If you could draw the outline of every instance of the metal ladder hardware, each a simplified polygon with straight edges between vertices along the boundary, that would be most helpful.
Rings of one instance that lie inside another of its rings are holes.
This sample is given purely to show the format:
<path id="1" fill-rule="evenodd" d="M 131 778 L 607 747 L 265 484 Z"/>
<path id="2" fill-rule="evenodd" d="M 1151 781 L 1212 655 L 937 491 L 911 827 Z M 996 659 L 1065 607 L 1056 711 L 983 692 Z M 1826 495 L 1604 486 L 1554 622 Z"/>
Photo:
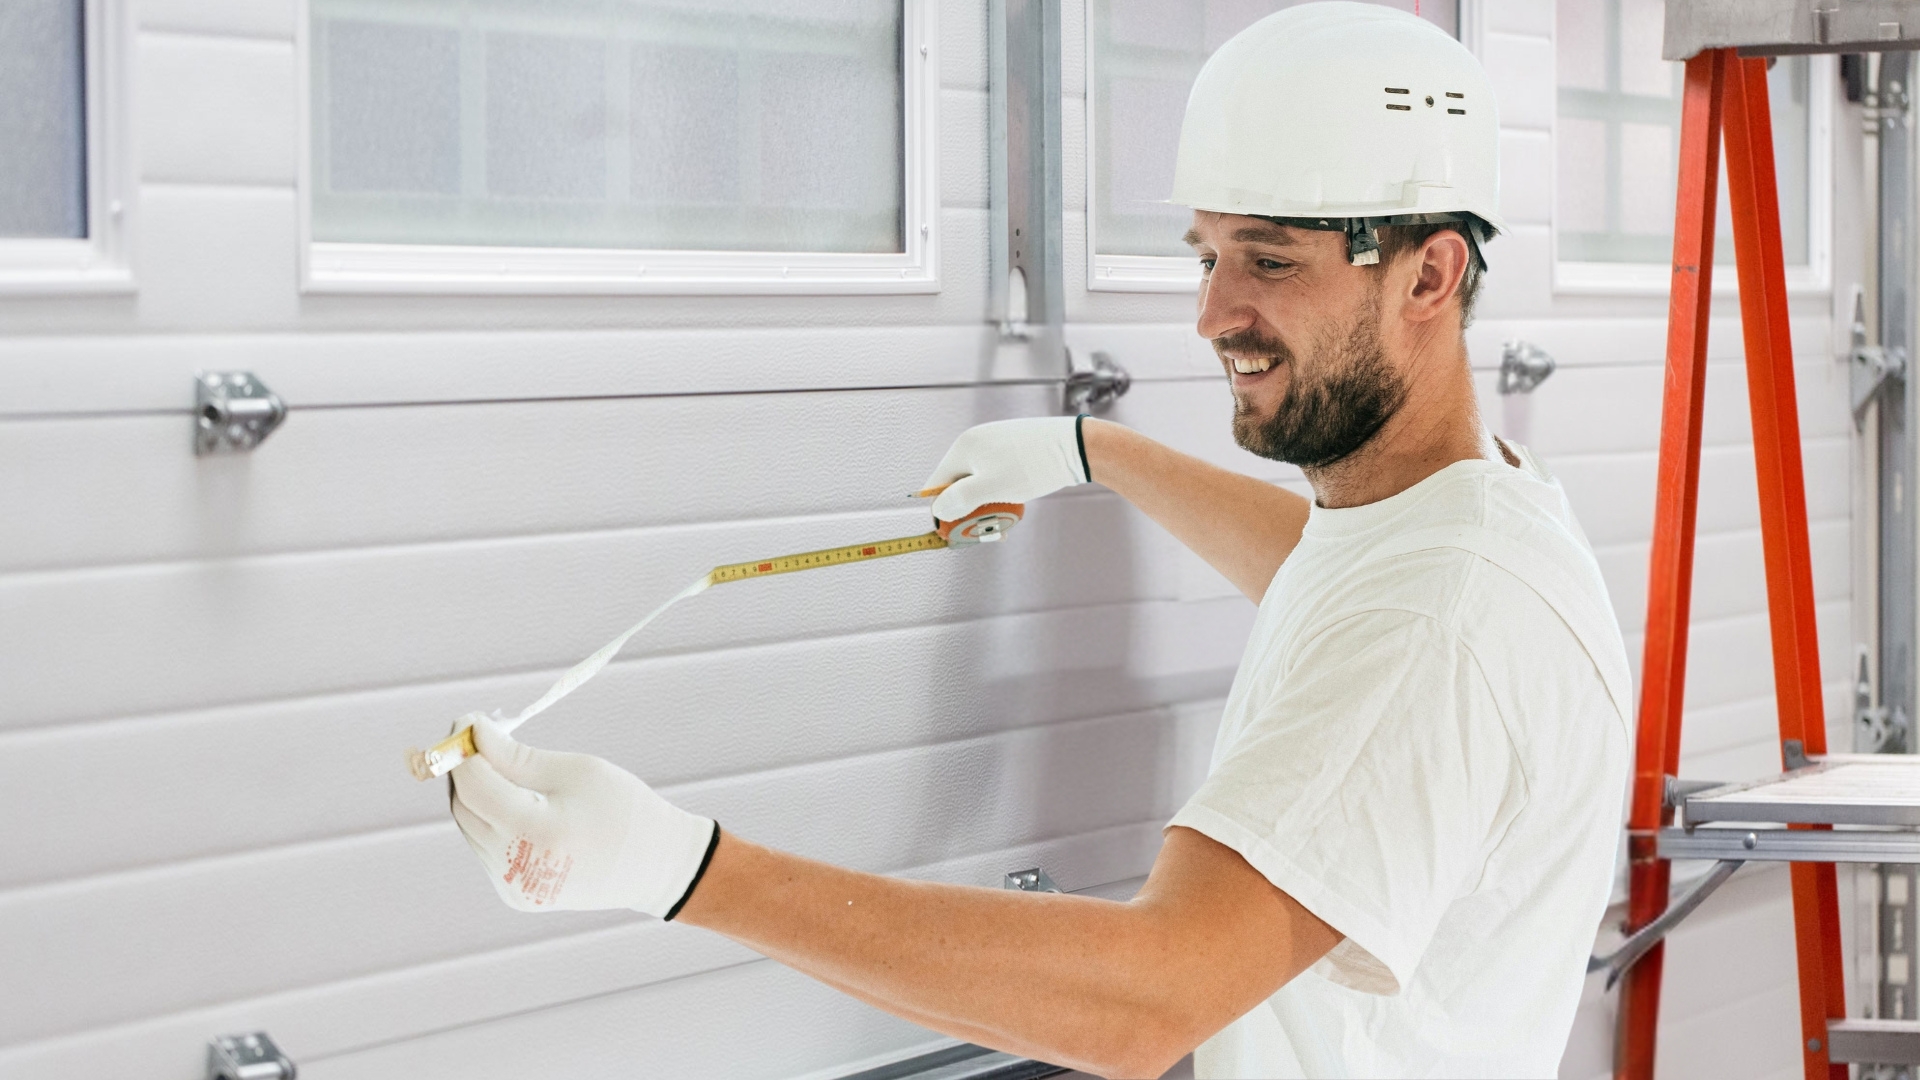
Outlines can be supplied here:
<path id="1" fill-rule="evenodd" d="M 1829 1055 L 1835 1063 L 1895 1065 L 1920 1064 L 1920 1021 L 1873 1019 L 1832 1020 L 1828 1026 Z"/>

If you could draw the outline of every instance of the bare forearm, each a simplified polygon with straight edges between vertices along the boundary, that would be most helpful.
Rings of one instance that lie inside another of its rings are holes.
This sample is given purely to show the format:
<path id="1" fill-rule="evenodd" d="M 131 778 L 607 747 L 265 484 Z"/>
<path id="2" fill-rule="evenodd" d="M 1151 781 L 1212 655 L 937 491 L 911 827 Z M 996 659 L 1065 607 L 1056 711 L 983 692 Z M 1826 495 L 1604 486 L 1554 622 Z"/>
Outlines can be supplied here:
<path id="1" fill-rule="evenodd" d="M 851 871 L 769 850 L 724 833 L 708 870 L 678 918 L 716 931 L 894 1014 L 974 1042 L 1105 1075 L 1155 1075 L 1306 968 L 1339 941 L 1339 934 L 1272 885 L 1232 851 L 1189 829 L 1172 828 L 1146 884 L 1131 903 L 913 882 Z"/>
<path id="2" fill-rule="evenodd" d="M 1122 495 L 1223 574 L 1244 593 L 1258 603 L 1279 566 L 1298 543 L 1308 515 L 1307 499 L 1261 480 L 1218 467 L 1175 450 L 1121 425 L 1090 419 L 1082 427 L 1092 479 Z"/>
<path id="3" fill-rule="evenodd" d="M 781 853 L 724 834 L 713 864 L 678 919 L 719 932 L 870 1003 L 945 1033 L 1052 1062 L 1109 1074 L 1126 1047 L 1160 1041 L 1154 1026 L 1178 1023 L 1178 1010 L 1166 1000 L 1180 979 L 1170 940 L 1155 942 L 1149 917 L 1130 905 L 1081 897 L 1045 895 L 917 882 L 855 872 Z"/>

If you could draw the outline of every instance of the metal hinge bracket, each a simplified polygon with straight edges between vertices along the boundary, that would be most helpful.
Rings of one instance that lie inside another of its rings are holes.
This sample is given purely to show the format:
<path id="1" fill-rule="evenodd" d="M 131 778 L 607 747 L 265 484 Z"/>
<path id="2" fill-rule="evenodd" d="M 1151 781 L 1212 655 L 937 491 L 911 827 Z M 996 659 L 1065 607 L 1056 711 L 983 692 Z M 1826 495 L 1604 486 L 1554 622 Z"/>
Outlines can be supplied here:
<path id="1" fill-rule="evenodd" d="M 226 372 L 202 372 L 196 375 L 195 452 L 200 455 L 249 451 L 257 446 L 282 423 L 287 411 L 284 402 L 250 372 L 230 371 Z"/>
<path id="2" fill-rule="evenodd" d="M 1058 893 L 1063 892 L 1043 869 L 1036 867 L 1006 873 L 1003 880 L 1003 889 L 1033 892 Z"/>
<path id="3" fill-rule="evenodd" d="M 265 1032 L 253 1032 L 241 1035 L 223 1036 L 211 1040 L 208 1045 L 206 1080 L 296 1080 L 297 1067 L 273 1042 Z"/>
<path id="4" fill-rule="evenodd" d="M 1091 352 L 1092 370 L 1073 370 L 1071 352 L 1068 353 L 1069 373 L 1065 378 L 1063 396 L 1063 410 L 1070 414 L 1105 411 L 1117 398 L 1127 393 L 1131 384 L 1130 374 L 1114 362 L 1106 351 Z"/>
<path id="5" fill-rule="evenodd" d="M 1867 753 L 1905 753 L 1909 744 L 1909 721 L 1903 709 L 1874 704 L 1874 692 L 1867 646 L 1862 645 L 1857 648 L 1857 673 L 1854 691 L 1855 751 Z"/>
<path id="6" fill-rule="evenodd" d="M 1848 355 L 1851 406 L 1857 430 L 1864 430 L 1866 410 L 1891 380 L 1904 380 L 1906 372 L 1906 354 L 1902 348 L 1885 349 L 1867 343 L 1863 290 L 1856 287 L 1853 296 L 1853 314 L 1850 332 L 1850 350 Z"/>
<path id="7" fill-rule="evenodd" d="M 1906 359 L 1903 349 L 1884 350 L 1878 346 L 1857 344 L 1849 354 L 1851 401 L 1856 428 L 1864 428 L 1866 409 L 1877 397 L 1883 387 L 1893 380 L 1905 379 Z"/>
<path id="8" fill-rule="evenodd" d="M 1497 389 L 1499 394 L 1506 395 L 1530 393 L 1555 372 L 1557 365 L 1553 357 L 1535 344 L 1517 339 L 1507 342 L 1503 347 Z"/>

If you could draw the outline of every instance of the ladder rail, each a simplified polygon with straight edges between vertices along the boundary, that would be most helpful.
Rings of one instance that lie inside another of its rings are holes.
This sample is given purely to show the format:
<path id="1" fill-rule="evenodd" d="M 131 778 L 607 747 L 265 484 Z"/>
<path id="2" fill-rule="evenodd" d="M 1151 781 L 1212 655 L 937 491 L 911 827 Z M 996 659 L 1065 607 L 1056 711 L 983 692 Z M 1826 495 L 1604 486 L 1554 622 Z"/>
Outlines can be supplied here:
<path id="1" fill-rule="evenodd" d="M 1825 727 L 1800 441 L 1765 63 L 1724 49 L 1703 51 L 1687 61 L 1684 84 L 1666 377 L 1633 798 L 1628 822 L 1630 935 L 1658 922 L 1668 903 L 1670 865 L 1660 850 L 1661 831 L 1674 821 L 1664 796 L 1666 775 L 1678 771 L 1703 405 L 1706 333 L 1710 308 L 1717 157 L 1724 141 L 1761 519 L 1770 631 L 1783 765 L 1792 741 L 1814 756 L 1825 751 Z M 1791 872 L 1801 1010 L 1803 1069 L 1808 1080 L 1846 1080 L 1847 1067 L 1830 1059 L 1828 1023 L 1846 1018 L 1837 893 L 1832 864 L 1796 863 Z M 1656 943 L 1626 972 L 1619 1012 L 1615 1077 L 1652 1080 L 1664 946 Z"/>
<path id="2" fill-rule="evenodd" d="M 1724 135 L 1756 465 L 1778 717 L 1784 767 L 1786 740 L 1800 739 L 1808 755 L 1825 753 L 1825 726 L 1801 452 L 1765 60 L 1728 58 Z M 1803 1064 L 1808 1080 L 1847 1080 L 1846 1066 L 1829 1060 L 1827 1021 L 1846 1017 L 1836 878 L 1832 864 L 1795 863 L 1791 871 L 1797 959 L 1800 986 Z"/>
<path id="3" fill-rule="evenodd" d="M 1657 835 L 1674 817 L 1664 798 L 1666 776 L 1676 772 L 1686 665 L 1713 258 L 1725 53 L 1708 50 L 1687 61 L 1684 75 L 1678 183 L 1654 533 L 1652 538 L 1634 786 L 1628 825 L 1629 901 L 1625 930 L 1631 935 L 1653 924 L 1667 910 L 1671 865 L 1657 854 Z M 1653 1070 L 1664 947 L 1658 940 L 1626 971 L 1619 1007 L 1616 1076 L 1650 1080 Z"/>

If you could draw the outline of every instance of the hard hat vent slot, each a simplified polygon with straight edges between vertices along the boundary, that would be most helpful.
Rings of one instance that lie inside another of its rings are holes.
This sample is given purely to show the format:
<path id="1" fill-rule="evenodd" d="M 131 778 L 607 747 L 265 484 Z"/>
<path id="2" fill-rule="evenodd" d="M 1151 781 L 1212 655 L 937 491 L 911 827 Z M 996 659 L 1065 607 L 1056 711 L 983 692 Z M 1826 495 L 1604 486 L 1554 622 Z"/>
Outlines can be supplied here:
<path id="1" fill-rule="evenodd" d="M 1388 110 L 1403 111 L 1411 111 L 1411 106 L 1407 105 L 1395 104 L 1390 103 L 1385 106 Z"/>
<path id="2" fill-rule="evenodd" d="M 1448 108 L 1447 113 L 1455 115 L 1466 115 L 1466 110 L 1457 108 Z"/>
<path id="3" fill-rule="evenodd" d="M 1464 99 L 1465 95 L 1463 93 L 1453 92 L 1446 92 L 1445 97 L 1452 99 Z"/>
<path id="4" fill-rule="evenodd" d="M 1410 90 L 1406 88 L 1399 88 L 1387 87 L 1384 88 L 1385 92 L 1395 94 L 1409 94 Z"/>

